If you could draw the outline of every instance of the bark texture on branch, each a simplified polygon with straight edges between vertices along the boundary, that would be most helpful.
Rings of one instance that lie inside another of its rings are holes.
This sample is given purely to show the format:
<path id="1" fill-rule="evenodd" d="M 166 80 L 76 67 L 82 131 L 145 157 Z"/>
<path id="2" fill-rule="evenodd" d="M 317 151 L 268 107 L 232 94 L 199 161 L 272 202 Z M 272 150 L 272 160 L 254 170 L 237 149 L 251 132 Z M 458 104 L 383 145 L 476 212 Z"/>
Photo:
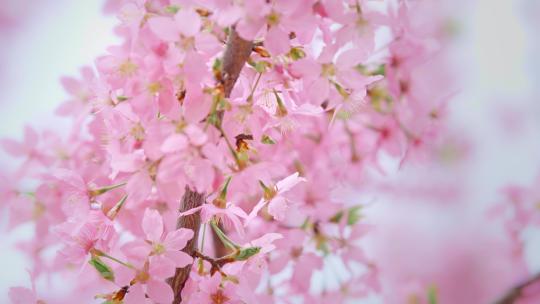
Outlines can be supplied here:
<path id="1" fill-rule="evenodd" d="M 242 69 L 244 66 L 252 51 L 253 43 L 250 41 L 245 40 L 240 37 L 234 28 L 231 28 L 223 58 L 223 65 L 222 72 L 224 91 L 225 97 L 229 97 Z"/>
<path id="2" fill-rule="evenodd" d="M 532 277 L 521 283 L 517 285 L 508 291 L 507 291 L 505 295 L 494 303 L 495 304 L 512 304 L 516 302 L 522 295 L 523 291 L 528 287 L 536 283 L 540 283 L 540 272 Z"/>
<path id="3" fill-rule="evenodd" d="M 222 83 L 225 97 L 229 97 L 243 67 L 251 54 L 253 46 L 253 42 L 242 39 L 237 33 L 234 28 L 231 28 L 222 62 Z M 191 256 L 195 257 L 199 231 L 201 222 L 200 215 L 200 211 L 196 213 L 188 216 L 179 217 L 177 223 L 177 228 L 188 228 L 194 230 L 194 236 L 187 244 L 183 251 Z M 181 293 L 189 277 L 191 270 L 192 264 L 182 268 L 177 268 L 174 276 L 169 281 L 174 293 L 174 299 L 173 304 L 178 304 L 182 302 Z M 178 211 L 183 212 L 202 205 L 205 200 L 205 194 L 191 190 L 187 185 Z M 218 256 L 227 254 L 227 250 L 220 241 L 214 242 L 215 250 Z M 218 238 L 214 235 L 214 239 Z"/>
<path id="4" fill-rule="evenodd" d="M 177 221 L 177 228 L 188 228 L 193 230 L 194 234 L 193 238 L 187 243 L 183 251 L 191 256 L 194 255 L 197 247 L 198 237 L 201 221 L 200 211 L 191 215 L 179 217 Z M 177 268 L 174 277 L 171 278 L 169 282 L 174 292 L 174 304 L 178 304 L 182 302 L 181 293 L 183 289 L 191 271 L 192 264 L 191 264 L 183 268 Z M 198 193 L 186 186 L 184 194 L 180 205 L 179 212 L 184 212 L 200 206 L 204 203 L 205 199 L 204 193 Z"/>

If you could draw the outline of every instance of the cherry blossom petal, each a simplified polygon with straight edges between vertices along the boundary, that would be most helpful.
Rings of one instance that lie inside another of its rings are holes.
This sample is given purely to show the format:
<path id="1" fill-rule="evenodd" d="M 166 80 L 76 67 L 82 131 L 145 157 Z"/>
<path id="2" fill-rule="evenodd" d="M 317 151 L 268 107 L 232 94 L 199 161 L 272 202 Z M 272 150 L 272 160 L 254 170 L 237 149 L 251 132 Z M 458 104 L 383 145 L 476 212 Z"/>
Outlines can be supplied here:
<path id="1" fill-rule="evenodd" d="M 152 255 L 149 259 L 150 263 L 148 272 L 152 278 L 157 279 L 166 279 L 173 276 L 175 272 L 176 267 L 174 261 L 166 257 L 164 253 L 160 253 L 162 254 Z"/>
<path id="2" fill-rule="evenodd" d="M 267 233 L 262 236 L 250 242 L 251 245 L 261 247 L 261 253 L 263 254 L 267 252 L 273 251 L 276 247 L 276 246 L 272 244 L 275 240 L 283 239 L 283 235 L 279 233 Z"/>
<path id="3" fill-rule="evenodd" d="M 67 186 L 72 189 L 78 191 L 82 193 L 86 192 L 87 188 L 86 184 L 80 175 L 70 170 L 60 168 L 53 171 L 52 176 L 58 180 L 58 181 L 62 182 L 64 186 Z"/>
<path id="4" fill-rule="evenodd" d="M 1 143 L 2 147 L 6 152 L 15 157 L 19 157 L 24 156 L 26 152 L 26 148 L 25 145 L 11 139 L 3 139 L 1 140 L 0 141 L 0 145 Z"/>
<path id="5" fill-rule="evenodd" d="M 268 207 L 268 213 L 274 217 L 274 219 L 278 220 L 279 221 L 283 221 L 287 212 L 289 208 L 288 204 L 286 199 L 282 197 L 276 197 L 269 202 Z"/>
<path id="6" fill-rule="evenodd" d="M 276 186 L 278 190 L 278 193 L 283 193 L 288 191 L 301 182 L 305 182 L 306 180 L 305 178 L 301 177 L 299 177 L 299 173 L 297 172 L 296 172 L 276 183 Z"/>
<path id="7" fill-rule="evenodd" d="M 289 51 L 290 43 L 288 34 L 279 27 L 275 26 L 270 28 L 270 29 L 266 35 L 265 42 L 264 41 L 265 46 L 272 55 L 275 56 L 283 54 Z"/>
<path id="8" fill-rule="evenodd" d="M 307 91 L 309 98 L 309 99 L 312 104 L 319 105 L 321 104 L 328 98 L 330 90 L 330 85 L 329 81 L 325 78 L 320 77 L 322 78 L 319 78 L 310 85 Z"/>
<path id="9" fill-rule="evenodd" d="M 261 198 L 261 200 L 254 206 L 252 210 L 249 214 L 244 223 L 244 226 L 247 227 L 251 221 L 255 218 L 260 210 L 262 210 L 265 205 L 266 205 L 267 201 Z"/>
<path id="10" fill-rule="evenodd" d="M 172 42 L 179 40 L 179 31 L 175 22 L 171 18 L 167 17 L 153 17 L 148 20 L 148 23 L 151 30 L 157 37 L 165 41 Z"/>
<path id="11" fill-rule="evenodd" d="M 193 263 L 193 258 L 189 255 L 182 251 L 167 251 L 165 254 L 166 257 L 172 261 L 173 261 L 176 268 L 182 268 Z"/>
<path id="12" fill-rule="evenodd" d="M 186 148 L 188 145 L 188 141 L 186 136 L 182 134 L 175 133 L 167 137 L 167 138 L 163 143 L 161 146 L 161 150 L 165 153 L 169 153 L 182 150 Z"/>
<path id="13" fill-rule="evenodd" d="M 187 242 L 193 238 L 194 234 L 193 230 L 184 228 L 180 228 L 180 229 L 173 231 L 169 232 L 166 236 L 163 242 L 167 249 L 174 250 L 180 250 L 184 248 Z"/>
<path id="14" fill-rule="evenodd" d="M 150 280 L 147 284 L 147 293 L 150 298 L 156 302 L 161 304 L 172 303 L 174 298 L 174 294 L 171 288 L 168 284 L 163 281 L 154 280 Z"/>
<path id="15" fill-rule="evenodd" d="M 127 191 L 129 201 L 134 203 L 137 205 L 146 199 L 151 192 L 153 182 L 147 171 L 139 171 L 130 177 L 126 185 L 126 193 Z"/>
<path id="16" fill-rule="evenodd" d="M 135 284 L 129 288 L 129 292 L 125 295 L 124 301 L 125 303 L 142 304 L 149 304 L 149 300 L 146 298 L 145 293 L 141 285 L 142 284 Z"/>
<path id="17" fill-rule="evenodd" d="M 201 26 L 201 21 L 199 15 L 191 9 L 182 9 L 176 14 L 174 18 L 176 25 L 180 33 L 187 37 L 195 36 L 198 32 Z"/>
<path id="18" fill-rule="evenodd" d="M 142 222 L 142 228 L 145 233 L 148 240 L 153 241 L 159 241 L 163 232 L 163 222 L 161 216 L 157 210 L 150 209 L 146 208 Z"/>

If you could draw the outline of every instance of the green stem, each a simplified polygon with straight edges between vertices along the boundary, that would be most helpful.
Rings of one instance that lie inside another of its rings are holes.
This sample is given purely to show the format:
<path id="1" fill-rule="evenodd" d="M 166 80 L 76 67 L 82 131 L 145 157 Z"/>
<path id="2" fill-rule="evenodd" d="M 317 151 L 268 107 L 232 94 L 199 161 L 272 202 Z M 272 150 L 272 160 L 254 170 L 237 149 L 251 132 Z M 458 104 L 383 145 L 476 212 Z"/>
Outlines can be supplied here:
<path id="1" fill-rule="evenodd" d="M 251 90 L 250 94 L 247 99 L 248 102 L 251 102 L 253 98 L 254 93 L 259 83 L 260 79 L 262 75 L 262 73 L 259 73 L 258 75 L 255 83 Z"/>
<path id="2" fill-rule="evenodd" d="M 225 140 L 227 145 L 237 164 L 240 170 L 242 167 L 242 165 L 240 160 L 237 154 L 230 141 L 226 135 L 222 127 L 220 126 L 218 129 Z"/>
<path id="3" fill-rule="evenodd" d="M 225 246 L 226 246 L 236 251 L 237 250 L 241 249 L 241 246 L 237 245 L 234 241 L 230 240 L 223 231 L 220 230 L 218 226 L 213 219 L 210 223 L 217 236 L 218 236 Z"/>
<path id="4" fill-rule="evenodd" d="M 93 252 L 94 253 L 98 256 L 104 257 L 109 259 L 122 265 L 131 269 L 135 269 L 136 268 L 132 265 L 126 262 L 124 262 L 116 258 L 111 256 L 104 252 L 100 250 L 94 249 Z"/>

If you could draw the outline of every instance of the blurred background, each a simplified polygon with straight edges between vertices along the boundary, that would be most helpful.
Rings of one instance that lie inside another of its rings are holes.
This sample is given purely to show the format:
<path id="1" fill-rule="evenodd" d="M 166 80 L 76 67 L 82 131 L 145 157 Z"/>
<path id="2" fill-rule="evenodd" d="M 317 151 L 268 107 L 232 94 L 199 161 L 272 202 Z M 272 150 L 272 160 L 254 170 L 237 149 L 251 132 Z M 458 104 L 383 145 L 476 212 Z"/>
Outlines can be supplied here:
<path id="1" fill-rule="evenodd" d="M 79 75 L 80 66 L 91 65 L 97 56 L 105 53 L 107 47 L 119 41 L 112 31 L 117 19 L 113 16 L 103 14 L 104 1 L 85 0 L 81 1 L 59 0 L 0 0 L 0 112 L 3 118 L 0 127 L 0 138 L 8 137 L 18 139 L 22 138 L 25 124 L 30 124 L 38 129 L 45 127 L 52 127 L 59 131 L 70 124 L 68 120 L 54 115 L 55 109 L 67 96 L 60 83 L 60 77 L 70 75 Z M 0 210 L 0 298 L 0 303 L 8 303 L 8 289 L 15 285 L 27 285 L 29 278 L 27 271 L 28 260 L 15 249 L 16 241 L 31 237 L 32 230 L 28 226 L 6 232 L 7 218 L 6 210 Z M 8 171 L 14 167 L 13 161 L 2 151 L 0 155 L 0 171 Z"/>
<path id="2" fill-rule="evenodd" d="M 460 90 L 451 102 L 448 152 L 451 160 L 447 163 L 400 168 L 389 163 L 388 183 L 376 193 L 357 193 L 375 203 L 367 212 L 372 221 L 385 227 L 372 236 L 369 242 L 372 255 L 377 255 L 389 267 L 411 267 L 403 272 L 415 272 L 414 263 L 434 263 L 431 272 L 443 271 L 450 261 L 444 260 L 444 265 L 436 265 L 442 256 L 460 248 L 471 260 L 469 265 L 481 279 L 496 275 L 510 274 L 513 263 L 496 257 L 491 244 L 500 241 L 501 230 L 484 215 L 487 207 L 503 200 L 501 189 L 509 184 L 532 186 L 540 175 L 540 55 L 540 0 L 474 0 L 470 1 L 447 1 L 454 37 L 450 46 L 452 67 L 458 76 Z M 0 0 L 0 111 L 2 118 L 0 137 L 22 138 L 24 125 L 29 123 L 38 129 L 46 126 L 60 129 L 69 122 L 53 115 L 54 110 L 67 96 L 59 82 L 61 76 L 78 75 L 80 66 L 93 64 L 93 60 L 118 40 L 113 33 L 116 17 L 103 14 L 104 1 L 90 0 L 77 1 L 59 0 Z M 4 209 L 0 212 L 0 303 L 7 303 L 7 291 L 11 285 L 29 285 L 25 259 L 15 249 L 15 241 L 29 237 L 30 229 L 15 229 L 6 234 L 7 216 Z M 540 271 L 540 231 L 527 231 L 526 257 L 530 268 Z M 14 166 L 4 153 L 0 151 L 0 170 L 7 170 Z M 427 195 L 417 196 L 407 194 L 407 185 L 414 194 L 422 187 Z M 441 199 L 441 191 L 451 191 L 457 195 Z M 452 155 L 451 151 L 467 151 L 465 155 Z M 434 189 L 435 185 L 445 185 L 446 189 Z M 399 278 L 386 278 L 391 282 L 399 282 Z"/>

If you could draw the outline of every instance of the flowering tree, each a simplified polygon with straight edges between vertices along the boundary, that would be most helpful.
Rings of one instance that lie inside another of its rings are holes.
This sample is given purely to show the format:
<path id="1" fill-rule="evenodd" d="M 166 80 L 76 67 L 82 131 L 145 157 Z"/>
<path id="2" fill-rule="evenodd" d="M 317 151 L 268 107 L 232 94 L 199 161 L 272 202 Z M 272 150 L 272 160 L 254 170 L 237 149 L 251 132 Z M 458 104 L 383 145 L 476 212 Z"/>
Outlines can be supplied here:
<path id="1" fill-rule="evenodd" d="M 439 133 L 444 129 L 445 107 L 451 92 L 443 66 L 435 63 L 445 43 L 444 21 L 420 2 L 395 1 L 313 0 L 232 1 L 216 0 L 109 0 L 107 9 L 116 12 L 121 22 L 117 29 L 124 41 L 96 60 L 95 68 L 83 67 L 80 78 L 65 77 L 61 81 L 71 98 L 58 108 L 57 114 L 73 118 L 73 128 L 66 139 L 53 132 L 26 127 L 24 141 L 2 140 L 5 151 L 24 160 L 16 172 L 1 177 L 0 192 L 10 211 L 10 228 L 32 220 L 35 228 L 34 238 L 19 245 L 34 260 L 30 278 L 68 281 L 59 292 L 14 287 L 9 294 L 14 303 L 75 303 L 95 298 L 105 303 L 220 303 L 328 302 L 362 298 L 381 291 L 378 265 L 364 253 L 361 241 L 373 228 L 362 216 L 363 204 L 352 203 L 343 196 L 347 188 L 363 187 L 383 171 L 381 156 L 389 156 L 402 164 L 431 158 Z M 424 285 L 414 303 L 437 303 L 436 289 Z M 341 273 L 321 279 L 317 274 L 336 268 Z"/>

